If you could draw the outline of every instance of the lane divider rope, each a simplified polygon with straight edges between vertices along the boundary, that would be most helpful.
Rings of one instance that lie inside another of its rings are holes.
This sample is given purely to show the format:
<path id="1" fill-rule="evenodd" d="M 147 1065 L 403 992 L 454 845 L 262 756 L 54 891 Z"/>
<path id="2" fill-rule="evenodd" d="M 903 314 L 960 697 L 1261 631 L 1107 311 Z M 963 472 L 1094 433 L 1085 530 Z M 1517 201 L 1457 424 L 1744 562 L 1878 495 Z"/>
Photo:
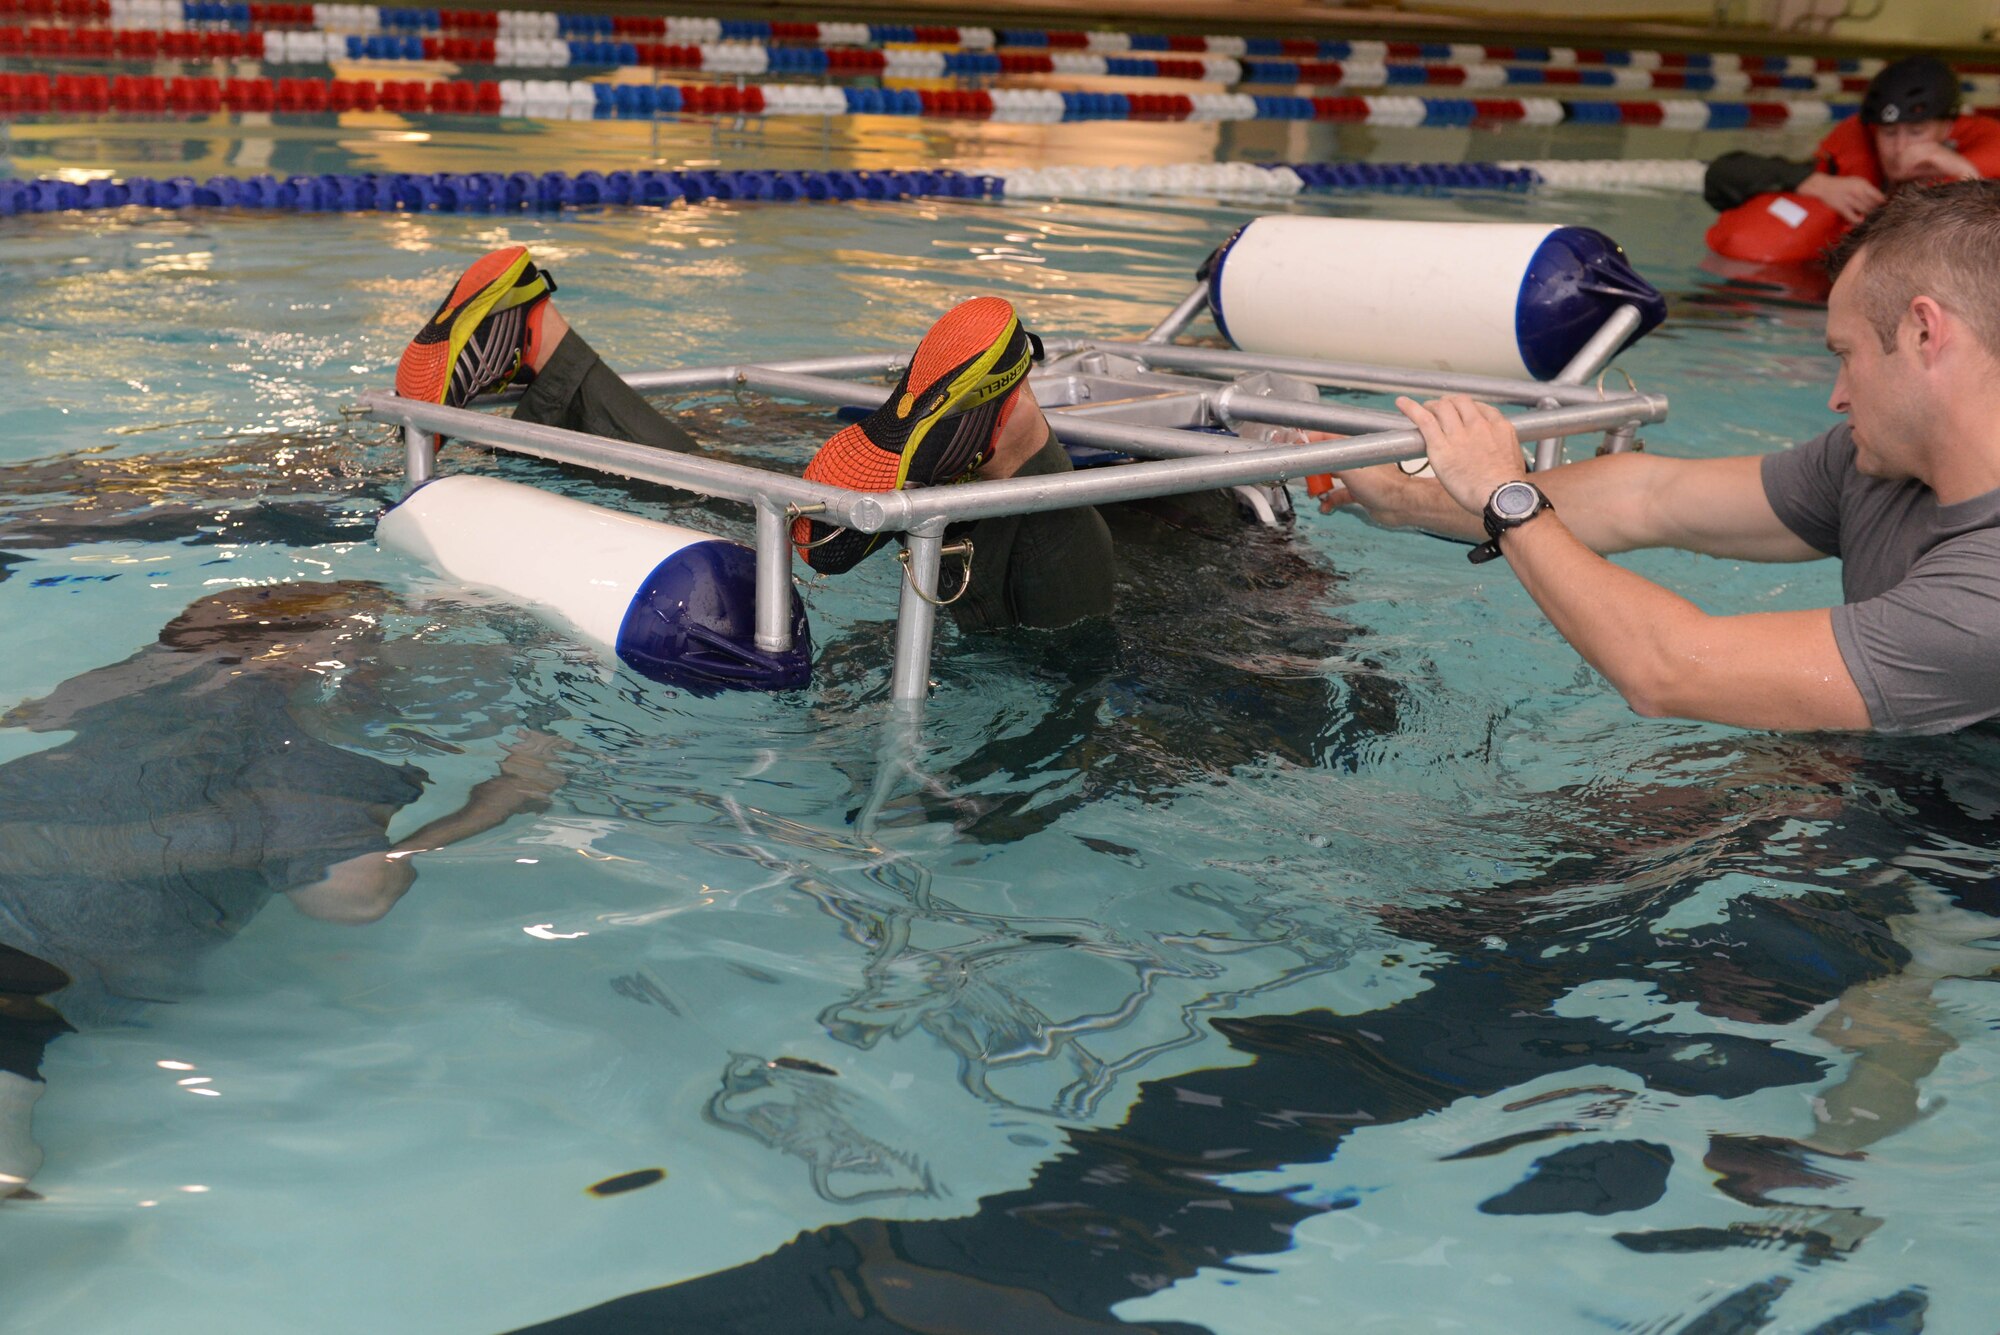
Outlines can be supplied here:
<path id="1" fill-rule="evenodd" d="M 296 175 L 281 179 L 271 176 L 70 181 L 58 179 L 0 180 L 0 216 L 144 207 L 171 210 L 236 209 L 307 213 L 386 212 L 548 212 L 567 208 L 654 207 L 719 200 L 790 202 L 948 198 L 952 199 L 1240 197 L 1276 202 L 1307 192 L 1480 190 L 1525 191 L 1539 187 L 1598 189 L 1629 187 L 1700 189 L 1701 162 L 1606 162 L 1191 164 L 1138 168 L 1050 168 L 981 175 L 949 171 L 658 171 Z"/>
<path id="2" fill-rule="evenodd" d="M 1424 98 L 1397 95 L 1329 97 L 1071 92 L 1037 89 L 912 89 L 792 84 L 644 84 L 578 80 L 371 80 L 0 74 L 0 118 L 48 114 L 208 115 L 223 112 L 318 114 L 384 110 L 402 113 L 502 115 L 543 119 L 650 118 L 661 115 L 877 115 L 1047 123 L 1085 121 L 1326 121 L 1391 126 L 1626 124 L 1695 130 L 1823 125 L 1854 114 L 1856 107 L 1809 99 L 1787 102 L 1712 102 L 1689 98 L 1623 101 L 1569 101 L 1546 98 Z"/>
<path id="3" fill-rule="evenodd" d="M 240 30 L 299 29 L 346 33 L 454 34 L 516 38 L 650 39 L 693 44 L 782 42 L 861 47 L 926 46 L 938 49 L 1084 52 L 1097 55 L 1200 55 L 1283 60 L 1443 61 L 1463 65 L 1500 62 L 1567 68 L 1602 66 L 1640 70 L 1743 71 L 1791 76 L 1832 73 L 1871 77 L 1884 63 L 1879 59 L 1689 52 L 1542 45 L 1256 37 L 1051 29 L 996 29 L 980 26 L 797 22 L 516 11 L 452 10 L 355 4 L 257 4 L 196 0 L 0 0 L 0 22 L 14 18 L 154 29 L 216 27 Z M 1968 73 L 2000 74 L 2000 62 L 1965 66 Z"/>
<path id="4" fill-rule="evenodd" d="M 0 27 L 0 57 L 121 61 L 260 59 L 272 64 L 315 65 L 344 61 L 447 62 L 511 69 L 638 68 L 708 72 L 720 75 L 876 78 L 908 80 L 997 78 L 1036 75 L 1088 78 L 1193 80 L 1238 85 L 1310 86 L 1328 88 L 1456 87 L 1472 90 L 1530 87 L 1681 92 L 1732 98 L 1752 91 L 1823 96 L 1861 95 L 1869 80 L 1858 75 L 1616 68 L 1580 69 L 1489 62 L 1433 63 L 1363 60 L 1272 61 L 1205 55 L 1175 58 L 1115 57 L 1095 54 L 769 46 L 744 42 L 677 44 L 651 42 L 425 36 L 272 30 L 264 32 Z M 1969 97 L 2000 96 L 2000 76 L 1979 75 L 1961 81 Z"/>

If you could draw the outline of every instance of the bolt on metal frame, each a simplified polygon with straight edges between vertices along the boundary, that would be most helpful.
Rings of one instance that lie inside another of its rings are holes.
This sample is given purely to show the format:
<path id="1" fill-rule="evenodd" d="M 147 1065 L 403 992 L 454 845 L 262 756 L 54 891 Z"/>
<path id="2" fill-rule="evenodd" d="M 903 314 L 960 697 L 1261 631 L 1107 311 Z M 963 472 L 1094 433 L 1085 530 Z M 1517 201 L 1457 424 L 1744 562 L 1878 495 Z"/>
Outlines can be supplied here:
<path id="1" fill-rule="evenodd" d="M 1462 393 L 1526 408 L 1511 419 L 1522 439 L 1537 441 L 1536 469 L 1557 465 L 1565 437 L 1603 431 L 1606 450 L 1630 449 L 1637 426 L 1663 421 L 1669 406 L 1664 396 L 1588 387 L 1639 324 L 1637 308 L 1619 307 L 1557 378 L 1543 382 L 1181 346 L 1171 341 L 1207 307 L 1206 285 L 1196 287 L 1160 324 L 1136 341 L 1047 340 L 1049 359 L 1029 381 L 1059 441 L 1128 455 L 1138 461 L 1068 473 L 877 493 L 852 491 L 761 468 L 684 455 L 622 441 L 371 391 L 358 399 L 362 415 L 402 428 L 411 487 L 434 475 L 436 437 L 443 435 L 513 453 L 680 488 L 754 507 L 756 556 L 756 645 L 774 653 L 790 648 L 791 522 L 801 514 L 866 533 L 902 532 L 908 542 L 891 687 L 891 700 L 915 713 L 928 694 L 943 534 L 949 523 L 1220 489 L 1280 485 L 1292 478 L 1422 457 L 1423 438 L 1400 414 L 1318 399 L 1318 389 Z M 641 392 L 748 390 L 786 399 L 872 409 L 888 398 L 889 385 L 854 379 L 900 375 L 906 354 L 862 354 L 667 370 L 626 377 Z M 1242 423 L 1350 434 L 1345 439 L 1286 445 L 1266 445 L 1226 433 Z M 1311 398 L 1272 396 L 1288 387 Z"/>

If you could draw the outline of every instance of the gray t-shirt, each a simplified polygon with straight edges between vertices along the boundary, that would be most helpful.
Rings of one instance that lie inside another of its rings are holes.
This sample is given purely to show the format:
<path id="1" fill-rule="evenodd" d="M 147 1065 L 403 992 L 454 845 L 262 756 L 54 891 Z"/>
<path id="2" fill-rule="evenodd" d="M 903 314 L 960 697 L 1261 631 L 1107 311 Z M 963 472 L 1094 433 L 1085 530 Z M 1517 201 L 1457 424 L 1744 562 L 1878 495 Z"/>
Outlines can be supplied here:
<path id="1" fill-rule="evenodd" d="M 1948 733 L 2000 715 L 2000 490 L 1946 506 L 1922 482 L 1869 478 L 1856 472 L 1851 429 L 1844 424 L 1802 445 L 1763 457 L 1760 473 L 1768 500 L 1781 521 L 1809 546 L 1842 559 L 1844 605 L 1831 611 L 1835 639 L 1877 730 L 1892 734 Z"/>

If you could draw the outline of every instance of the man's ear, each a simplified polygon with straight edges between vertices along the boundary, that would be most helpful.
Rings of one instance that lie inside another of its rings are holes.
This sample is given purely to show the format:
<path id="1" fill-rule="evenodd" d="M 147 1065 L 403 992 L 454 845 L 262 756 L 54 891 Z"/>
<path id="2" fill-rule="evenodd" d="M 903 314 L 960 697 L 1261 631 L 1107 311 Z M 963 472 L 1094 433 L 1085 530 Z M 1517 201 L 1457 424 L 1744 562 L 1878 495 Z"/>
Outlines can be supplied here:
<path id="1" fill-rule="evenodd" d="M 1905 319 L 1912 327 L 1915 338 L 1915 352 L 1927 367 L 1934 364 L 1952 338 L 1949 318 L 1941 305 L 1934 298 L 1920 295 L 1912 300 Z"/>

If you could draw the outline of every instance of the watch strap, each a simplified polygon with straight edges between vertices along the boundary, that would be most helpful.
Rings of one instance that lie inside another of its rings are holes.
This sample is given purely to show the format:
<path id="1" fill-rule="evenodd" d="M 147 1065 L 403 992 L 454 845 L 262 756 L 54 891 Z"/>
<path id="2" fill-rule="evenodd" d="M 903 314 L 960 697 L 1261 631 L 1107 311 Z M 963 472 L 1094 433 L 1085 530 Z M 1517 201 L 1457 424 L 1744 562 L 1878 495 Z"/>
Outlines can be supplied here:
<path id="1" fill-rule="evenodd" d="M 1538 502 L 1534 509 L 1519 518 L 1506 520 L 1497 514 L 1490 496 L 1482 515 L 1482 521 L 1488 536 L 1487 540 L 1471 548 L 1466 555 L 1471 564 L 1481 564 L 1492 561 L 1502 555 L 1498 541 L 1503 533 L 1526 524 L 1539 515 L 1554 508 L 1545 494 L 1531 482 L 1521 482 L 1535 492 Z M 1508 482 L 1501 487 L 1516 485 Z M 1502 488 L 1495 488 L 1496 496 Z"/>

